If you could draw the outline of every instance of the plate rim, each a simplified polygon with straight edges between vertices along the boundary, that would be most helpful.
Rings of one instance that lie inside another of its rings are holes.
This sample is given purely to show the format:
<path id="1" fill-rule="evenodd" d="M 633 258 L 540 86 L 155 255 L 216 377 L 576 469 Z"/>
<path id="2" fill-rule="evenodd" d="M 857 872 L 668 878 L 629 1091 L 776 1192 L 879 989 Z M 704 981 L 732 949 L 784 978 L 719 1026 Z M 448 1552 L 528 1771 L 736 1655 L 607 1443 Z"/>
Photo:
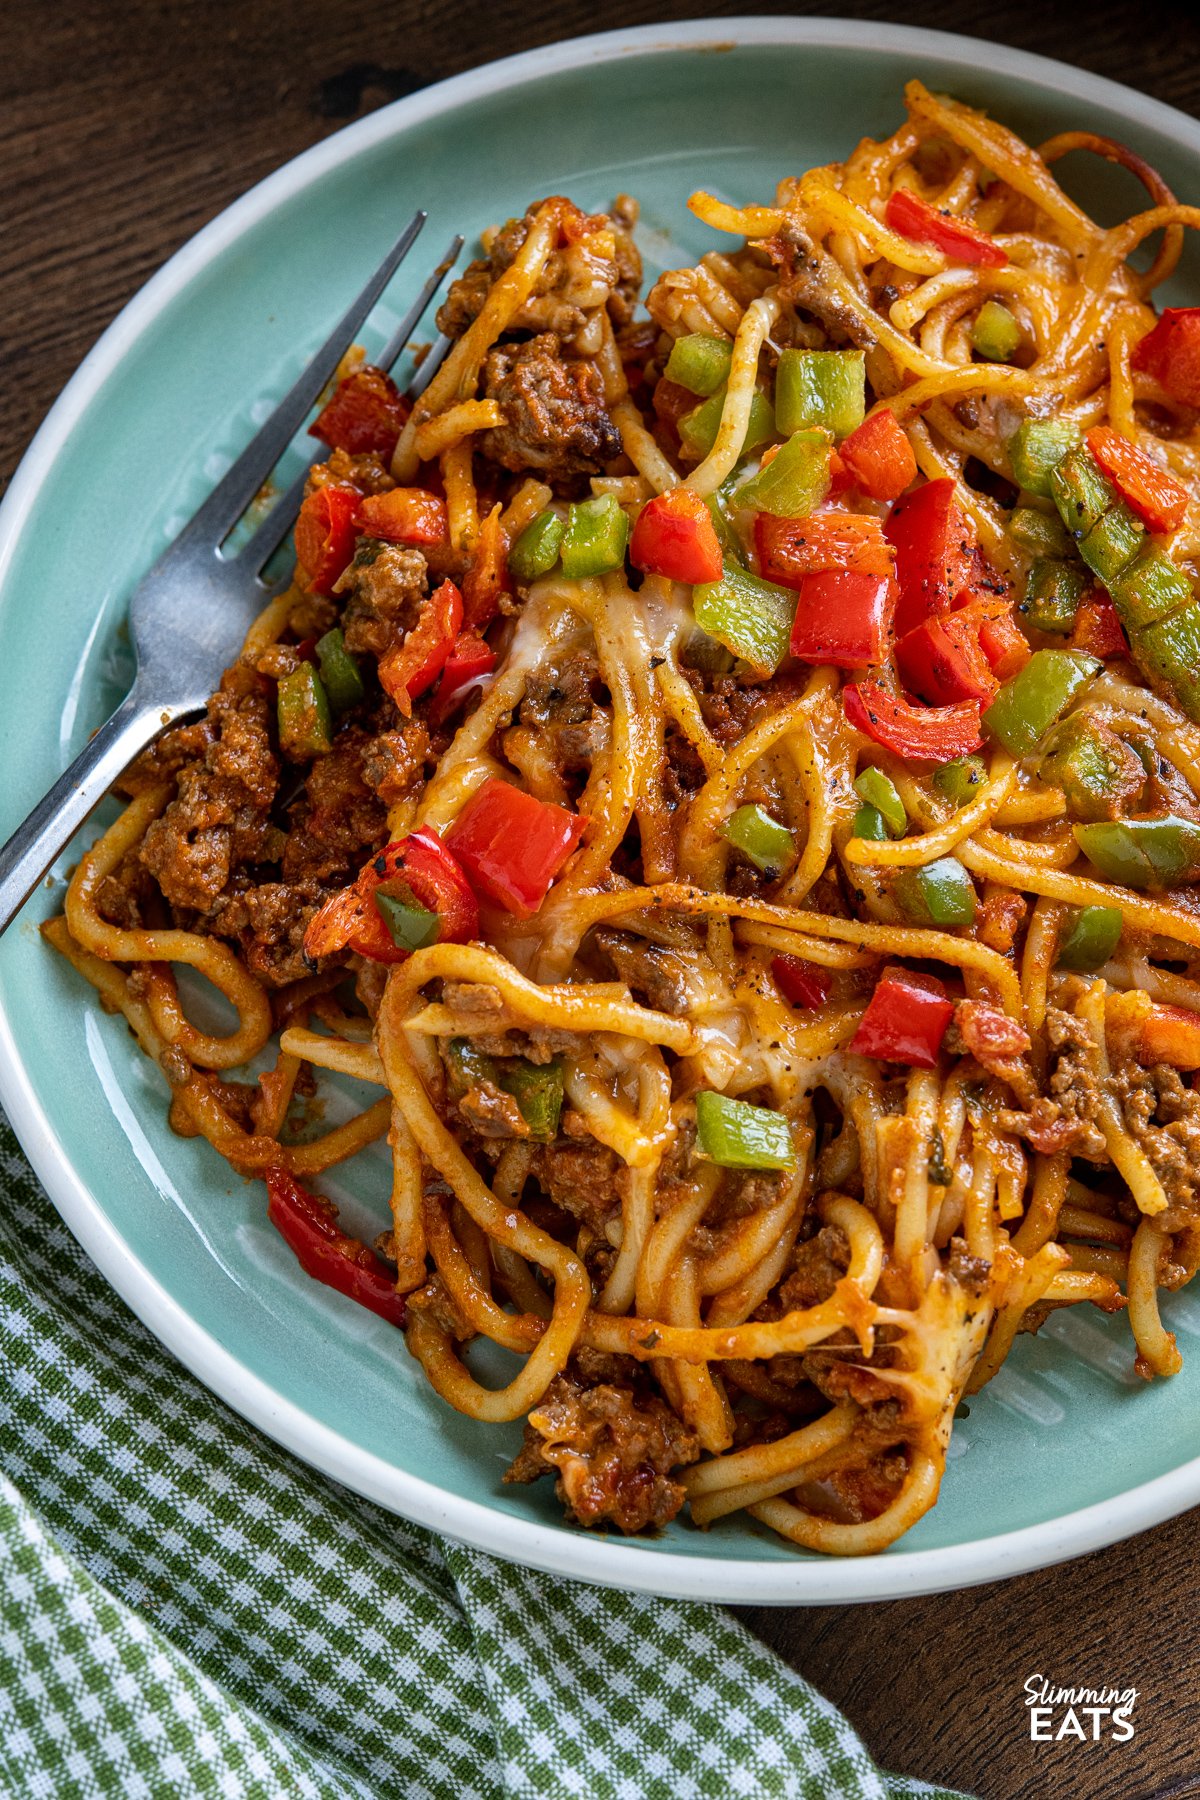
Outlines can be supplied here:
<path id="1" fill-rule="evenodd" d="M 395 1514 L 483 1551 L 541 1571 L 668 1598 L 779 1606 L 877 1602 L 972 1586 L 1047 1567 L 1137 1534 L 1200 1502 L 1200 1456 L 1128 1490 L 1055 1519 L 951 1546 L 856 1559 L 723 1559 L 657 1553 L 654 1543 L 568 1533 L 447 1491 L 350 1442 L 277 1392 L 189 1315 L 125 1243 L 61 1145 L 23 1066 L 7 1011 L 0 1002 L 0 1098 L 21 1146 L 65 1224 L 111 1285 L 156 1339 L 220 1400 L 302 1461 Z M 799 18 L 757 16 L 654 23 L 563 40 L 468 70 L 380 108 L 314 144 L 258 182 L 188 239 L 121 309 L 74 372 L 30 442 L 0 503 L 0 587 L 4 581 L 35 498 L 75 424 L 145 329 L 214 257 L 308 184 L 400 131 L 526 81 L 646 53 L 672 55 L 684 50 L 803 45 L 856 52 L 868 28 L 871 47 L 919 59 L 936 57 L 971 66 L 986 45 L 990 70 L 1031 87 L 1102 104 L 1174 138 L 1200 159 L 1200 122 L 1123 84 L 1040 55 L 964 34 L 826 16 Z"/>

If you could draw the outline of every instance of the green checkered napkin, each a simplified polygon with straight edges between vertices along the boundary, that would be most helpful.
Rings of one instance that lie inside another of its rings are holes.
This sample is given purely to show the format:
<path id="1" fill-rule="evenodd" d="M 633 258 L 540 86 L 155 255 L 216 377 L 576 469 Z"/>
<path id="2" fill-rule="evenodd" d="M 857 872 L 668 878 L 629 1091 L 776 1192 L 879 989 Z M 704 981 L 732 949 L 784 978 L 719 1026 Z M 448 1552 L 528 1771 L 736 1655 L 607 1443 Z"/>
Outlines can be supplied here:
<path id="1" fill-rule="evenodd" d="M 718 1608 L 622 1594 L 527 1572 L 405 1524 L 303 1466 L 243 1423 L 174 1363 L 105 1285 L 58 1219 L 7 1130 L 0 1127 L 0 1584 L 0 1793 L 15 1800 L 150 1799 L 387 1796 L 387 1800 L 500 1800 L 501 1795 L 626 1800 L 784 1796 L 844 1800 L 946 1793 L 879 1772 L 852 1728 L 817 1693 Z"/>

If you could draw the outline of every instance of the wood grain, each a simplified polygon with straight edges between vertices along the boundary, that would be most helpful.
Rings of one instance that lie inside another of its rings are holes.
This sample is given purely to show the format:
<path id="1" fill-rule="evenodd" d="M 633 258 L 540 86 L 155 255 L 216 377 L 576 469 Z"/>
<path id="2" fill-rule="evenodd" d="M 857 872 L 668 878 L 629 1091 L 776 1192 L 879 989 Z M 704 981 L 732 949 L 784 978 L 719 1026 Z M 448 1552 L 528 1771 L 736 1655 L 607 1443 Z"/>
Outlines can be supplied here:
<path id="1" fill-rule="evenodd" d="M 61 0 L 57 7 L 10 6 L 0 71 L 0 152 L 6 223 L 0 242 L 0 351 L 5 403 L 0 412 L 0 480 L 7 481 L 29 437 L 83 354 L 131 294 L 183 241 L 257 179 L 352 118 L 419 86 L 494 57 L 598 28 L 741 9 L 676 0 L 616 0 L 601 11 L 573 0 L 403 0 L 387 9 L 359 0 L 255 0 L 255 4 L 162 0 Z M 1197 1572 L 1200 1514 L 1195 1513 L 1125 1544 L 1052 1571 L 951 1596 L 873 1606 L 745 1613 L 746 1622 L 849 1714 L 885 1766 L 965 1788 L 991 1800 L 1200 1800 L 1200 1692 Z M 754 11 L 827 11 L 977 33 L 1074 62 L 1200 114 L 1200 10 L 1152 0 L 1026 6 L 998 0 L 970 15 L 948 0 L 878 5 L 829 0 L 825 6 L 755 6 Z M 1036 1671 L 1062 1686 L 1137 1686 L 1136 1735 L 1127 1745 L 1032 1744 L 1022 1683 Z"/>

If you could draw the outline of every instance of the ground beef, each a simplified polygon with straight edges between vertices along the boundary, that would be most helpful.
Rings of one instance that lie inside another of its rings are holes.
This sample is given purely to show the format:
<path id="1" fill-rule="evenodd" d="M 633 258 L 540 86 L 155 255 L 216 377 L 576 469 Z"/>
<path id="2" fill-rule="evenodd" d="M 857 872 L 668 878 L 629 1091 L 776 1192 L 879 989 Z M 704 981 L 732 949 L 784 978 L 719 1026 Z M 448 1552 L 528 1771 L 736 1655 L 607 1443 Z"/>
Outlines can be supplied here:
<path id="1" fill-rule="evenodd" d="M 665 761 L 663 777 L 663 794 L 669 808 L 673 811 L 682 803 L 694 796 L 704 784 L 707 774 L 703 761 L 690 739 L 673 721 L 667 728 L 664 741 Z"/>
<path id="2" fill-rule="evenodd" d="M 349 596 L 341 622 L 347 648 L 354 653 L 382 656 L 403 632 L 407 631 L 417 620 L 427 588 L 427 563 L 420 551 L 391 543 L 378 549 L 374 543 L 357 555 L 335 585 L 335 592 Z"/>
<path id="3" fill-rule="evenodd" d="M 591 651 L 577 650 L 531 673 L 511 733 L 505 735 L 519 761 L 521 735 L 531 735 L 560 778 L 590 772 L 594 757 L 607 746 L 612 732 L 608 715 L 595 697 L 599 674 L 597 661 Z"/>
<path id="4" fill-rule="evenodd" d="M 767 706 L 767 697 L 761 687 L 744 685 L 729 676 L 705 677 L 700 671 L 685 669 L 685 673 L 697 693 L 702 715 L 712 735 L 724 746 L 739 742 L 764 713 Z"/>
<path id="5" fill-rule="evenodd" d="M 604 954 L 619 980 L 624 981 L 634 996 L 649 1006 L 674 1016 L 683 1016 L 688 1006 L 690 991 L 688 981 L 690 960 L 681 952 L 650 943 L 632 933 L 613 929 L 600 928 L 593 935 L 593 944 Z"/>
<path id="6" fill-rule="evenodd" d="M 1096 1123 L 1098 1093 L 1093 1063 L 1094 1049 L 1088 1026 L 1074 1014 L 1055 1007 L 1046 1008 L 1046 1035 L 1053 1062 L 1045 1096 L 1038 1097 L 1025 1112 L 1003 1110 L 996 1116 L 1000 1128 L 1026 1137 L 1043 1155 L 1069 1148 L 1073 1154 L 1098 1164 L 1108 1158 L 1103 1134 Z"/>
<path id="7" fill-rule="evenodd" d="M 830 1298 L 849 1265 L 849 1244 L 844 1232 L 838 1226 L 826 1225 L 814 1235 L 795 1247 L 793 1269 L 780 1286 L 773 1316 L 781 1317 L 792 1311 L 808 1309 Z"/>
<path id="8" fill-rule="evenodd" d="M 614 1152 L 592 1140 L 577 1144 L 540 1146 L 531 1166 L 531 1174 L 554 1204 L 601 1233 L 620 1202 L 618 1160 Z"/>
<path id="9" fill-rule="evenodd" d="M 407 797 L 423 779 L 429 747 L 429 734 L 426 725 L 417 718 L 399 724 L 398 728 L 383 731 L 371 737 L 363 748 L 361 764 L 364 779 L 385 806 L 390 806 Z"/>
<path id="10" fill-rule="evenodd" d="M 577 1364 L 555 1380 L 528 1419 L 523 1448 L 504 1477 L 506 1482 L 530 1482 L 549 1472 L 557 1472 L 556 1491 L 571 1518 L 586 1526 L 612 1525 L 627 1534 L 664 1526 L 678 1513 L 686 1493 L 681 1483 L 671 1477 L 674 1470 L 698 1459 L 699 1439 L 637 1372 L 622 1380 L 604 1380 L 592 1385 L 584 1368 Z"/>
<path id="11" fill-rule="evenodd" d="M 524 343 L 498 345 L 488 354 L 485 371 L 487 397 L 497 400 L 505 414 L 505 425 L 486 432 L 480 441 L 483 453 L 504 468 L 519 472 L 538 469 L 554 481 L 578 475 L 598 473 L 623 452 L 620 434 L 605 406 L 603 379 L 594 362 L 563 358 L 559 336 L 548 331 Z"/>
<path id="12" fill-rule="evenodd" d="M 470 1087 L 458 1102 L 458 1111 L 477 1137 L 508 1140 L 530 1138 L 530 1128 L 522 1114 L 517 1100 L 491 1080 L 486 1079 Z"/>
<path id="13" fill-rule="evenodd" d="M 1171 1211 L 1169 1230 L 1194 1222 L 1200 1190 L 1200 1093 L 1185 1087 L 1177 1070 L 1163 1063 L 1146 1069 L 1131 1061 L 1114 1069 L 1112 1083 L 1129 1131 L 1147 1155 L 1165 1191 Z"/>
<path id="14" fill-rule="evenodd" d="M 326 882 L 347 880 L 387 838 L 386 811 L 367 781 L 365 763 L 373 739 L 361 726 L 346 726 L 336 735 L 331 752 L 314 760 L 302 794 L 289 810 L 289 829 L 282 859 L 282 876 L 288 883 Z"/>
<path id="15" fill-rule="evenodd" d="M 140 852 L 141 861 L 157 882 L 172 908 L 207 916 L 240 865 L 264 861 L 272 847 L 271 811 L 280 770 L 268 732 L 271 706 L 265 684 L 252 672 L 236 664 L 223 678 L 220 690 L 209 702 L 207 719 L 210 735 L 202 759 L 185 766 L 179 774 L 177 796 L 147 830 Z"/>
<path id="16" fill-rule="evenodd" d="M 603 299 L 613 323 L 618 328 L 628 323 L 636 305 L 642 281 L 642 261 L 631 234 L 638 215 L 637 203 L 628 196 L 617 197 L 607 221 L 614 235 L 614 255 L 610 260 L 575 244 L 552 251 L 531 295 L 511 321 L 511 329 L 533 331 L 549 329 L 570 338 L 587 323 L 587 307 L 594 307 Z M 544 202 L 537 201 L 528 208 L 524 216 L 510 220 L 490 238 L 486 255 L 473 261 L 451 287 L 437 315 L 437 328 L 451 338 L 459 338 L 477 317 L 496 278 L 512 264 L 527 236 L 531 219 Z"/>
<path id="17" fill-rule="evenodd" d="M 248 970 L 269 987 L 279 988 L 304 978 L 311 971 L 303 956 L 303 938 L 309 922 L 327 895 L 315 882 L 300 883 L 264 882 L 223 897 L 210 918 L 213 934 L 239 940 Z"/>

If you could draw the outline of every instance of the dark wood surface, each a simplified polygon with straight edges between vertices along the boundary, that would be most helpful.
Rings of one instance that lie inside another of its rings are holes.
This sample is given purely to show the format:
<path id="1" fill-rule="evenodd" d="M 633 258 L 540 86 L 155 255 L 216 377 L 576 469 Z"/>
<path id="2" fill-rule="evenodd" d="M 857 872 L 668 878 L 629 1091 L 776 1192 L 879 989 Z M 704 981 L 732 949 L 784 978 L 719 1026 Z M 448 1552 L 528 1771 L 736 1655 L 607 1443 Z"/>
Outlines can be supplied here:
<path id="1" fill-rule="evenodd" d="M 387 8 L 361 0 L 62 0 L 55 6 L 0 6 L 0 219 L 0 479 L 7 480 L 37 424 L 86 350 L 134 291 L 192 233 L 265 173 L 353 118 L 422 85 L 500 55 L 597 28 L 745 9 L 657 0 L 621 0 L 601 10 L 574 0 L 401 0 Z M 1200 1593 L 1197 1582 L 1200 1512 L 1051 1572 L 954 1595 L 873 1606 L 745 1613 L 748 1624 L 846 1711 L 884 1765 L 998 1800 L 1178 1800 L 1200 1795 Z M 755 7 L 753 11 L 837 12 L 963 31 L 1056 56 L 1118 79 L 1200 116 L 1200 7 L 1187 5 L 997 0 L 970 9 L 937 0 L 879 5 L 830 0 L 825 6 Z M 1136 1686 L 1135 1737 L 1125 1744 L 1031 1743 L 1023 1685 L 1036 1672 L 1063 1686 Z"/>

